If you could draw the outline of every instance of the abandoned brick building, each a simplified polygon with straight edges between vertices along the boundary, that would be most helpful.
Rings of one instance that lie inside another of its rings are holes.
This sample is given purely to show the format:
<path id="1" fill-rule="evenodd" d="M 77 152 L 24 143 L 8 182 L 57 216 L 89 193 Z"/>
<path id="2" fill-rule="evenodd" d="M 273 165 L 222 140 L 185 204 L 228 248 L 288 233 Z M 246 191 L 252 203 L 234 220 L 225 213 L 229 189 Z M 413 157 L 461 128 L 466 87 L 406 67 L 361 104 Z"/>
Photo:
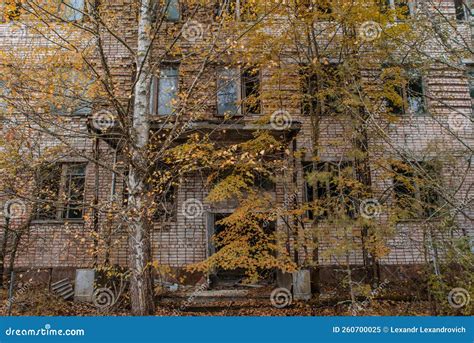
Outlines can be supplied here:
<path id="1" fill-rule="evenodd" d="M 473 60 L 463 59 L 457 68 L 450 69 L 434 65 L 429 73 L 408 84 L 407 107 L 400 109 L 399 120 L 386 126 L 387 140 L 376 138 L 369 144 L 373 147 L 390 143 L 391 147 L 401 147 L 423 160 L 429 147 L 434 144 L 464 153 L 467 145 L 472 154 L 455 156 L 460 168 L 468 171 L 463 175 L 453 175 L 449 165 L 445 165 L 439 173 L 449 189 L 456 190 L 453 196 L 466 206 L 454 216 L 461 233 L 474 238 L 474 207 L 472 202 L 474 177 L 472 150 L 474 146 L 474 128 L 472 113 L 474 101 Z M 63 158 L 57 165 L 60 177 L 56 180 L 58 192 L 69 194 L 64 204 L 32 219 L 27 233 L 22 236 L 15 262 L 15 269 L 52 273 L 53 280 L 67 276 L 73 279 L 74 271 L 79 268 L 91 268 L 98 262 L 91 252 L 95 242 L 87 213 L 87 203 L 109 203 L 113 199 L 124 198 L 124 183 L 120 176 L 89 162 L 87 158 L 72 155 Z M 166 223 L 155 223 L 152 235 L 153 259 L 176 270 L 205 259 L 214 252 L 210 237 L 218 230 L 216 221 L 234 210 L 234 203 L 218 204 L 208 203 L 206 199 L 209 190 L 205 183 L 205 176 L 196 174 L 185 179 L 175 193 L 171 214 Z M 270 115 L 278 109 L 268 104 L 265 98 L 251 110 L 252 114 L 224 120 L 222 114 L 228 111 L 239 112 L 238 101 L 253 92 L 272 93 L 268 81 L 273 69 L 269 66 L 255 75 L 229 68 L 207 75 L 208 83 L 204 90 L 206 119 L 194 124 L 201 131 L 221 130 L 220 139 L 232 142 L 248 139 L 255 129 L 254 122 L 259 116 Z M 393 239 L 388 241 L 389 253 L 379 261 L 381 266 L 406 266 L 424 264 L 432 258 L 425 248 L 425 226 L 431 222 L 421 215 L 418 219 L 398 221 Z M 192 63 L 180 65 L 170 63 L 161 69 L 151 86 L 150 113 L 153 119 L 172 114 L 169 104 L 176 96 L 177 89 L 189 87 L 192 74 L 200 72 Z M 331 162 L 351 161 L 351 125 L 328 116 L 321 118 L 319 129 L 319 145 L 325 147 L 318 152 L 321 168 L 329 168 Z M 299 85 L 288 77 L 288 99 L 284 106 L 292 121 L 291 125 L 280 128 L 268 127 L 276 137 L 282 138 L 290 149 L 312 149 L 311 121 L 298 104 L 291 103 L 291 94 L 301 91 Z M 21 26 L 21 18 L 14 22 L 6 21 L 0 23 L 0 44 L 2 51 L 27 49 L 32 44 L 43 44 L 40 36 L 26 25 Z M 86 134 L 70 140 L 70 144 L 84 153 L 107 164 L 120 166 L 121 156 L 116 144 L 110 139 L 94 139 Z M 120 88 L 131 88 L 133 61 L 124 47 L 111 38 L 105 44 L 114 76 Z M 471 13 L 461 0 L 437 1 L 439 10 L 454 23 L 467 39 L 471 41 Z M 111 264 L 128 265 L 128 243 L 119 224 L 113 230 L 106 258 Z M 189 19 L 190 9 L 182 6 L 180 1 L 170 0 L 163 21 L 163 33 L 181 26 Z M 396 190 L 387 196 L 385 192 L 395 181 L 386 177 L 383 170 L 375 168 L 370 171 L 375 196 L 388 206 L 396 201 Z M 127 39 L 133 41 L 135 18 L 128 9 L 133 0 L 110 1 L 110 7 L 119 13 L 124 26 L 116 29 Z M 91 133 L 91 119 L 99 109 L 86 107 L 70 113 L 65 122 L 79 132 Z M 284 205 L 289 196 L 284 175 L 276 178 L 270 189 L 278 204 Z M 330 236 L 320 242 L 319 264 L 328 267 L 339 264 L 338 257 L 323 252 L 335 242 Z M 302 201 L 309 200 L 304 175 L 305 156 L 296 165 L 298 196 Z M 194 13 L 193 22 L 206 35 L 214 16 L 208 14 L 209 8 Z M 452 135 L 447 128 L 450 118 L 462 112 L 469 119 L 457 132 L 461 139 Z M 83 19 L 87 1 L 69 1 L 78 10 L 67 13 L 71 21 L 79 21 Z M 365 263 L 362 250 L 354 250 L 349 257 L 350 264 L 357 265 Z M 178 43 L 183 50 L 194 48 L 200 40 L 181 39 Z M 200 215 L 188 215 L 184 207 L 194 200 Z M 97 227 L 106 228 L 106 211 L 99 211 Z M 166 39 L 164 34 L 155 41 L 154 53 L 158 53 L 161 45 Z M 425 114 L 427 108 L 445 117 L 444 121 Z M 409 1 L 409 13 L 416 15 L 416 1 Z M 233 77 L 234 82 L 221 88 L 220 83 Z M 43 144 L 55 144 L 55 140 L 44 137 Z M 382 211 L 376 220 L 389 220 Z M 275 224 L 276 231 L 284 224 L 279 218 Z M 399 1 L 389 0 L 389 6 L 398 6 Z M 3 204 L 10 198 L 2 195 Z M 426 92 L 430 92 L 430 98 L 423 97 Z M 319 194 L 324 197 L 324 186 Z M 4 264 L 8 266 L 8 253 Z M 99 264 L 105 257 L 100 255 Z"/>

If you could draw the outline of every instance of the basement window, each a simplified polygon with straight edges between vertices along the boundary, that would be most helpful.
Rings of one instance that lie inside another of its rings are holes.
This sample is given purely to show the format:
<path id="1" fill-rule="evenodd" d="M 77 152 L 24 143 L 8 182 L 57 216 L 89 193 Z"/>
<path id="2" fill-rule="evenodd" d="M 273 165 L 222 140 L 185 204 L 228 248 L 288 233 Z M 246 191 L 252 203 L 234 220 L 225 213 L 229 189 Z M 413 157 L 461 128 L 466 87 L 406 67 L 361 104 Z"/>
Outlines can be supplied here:
<path id="1" fill-rule="evenodd" d="M 428 218 L 434 216 L 439 208 L 440 198 L 435 183 L 439 180 L 440 170 L 432 163 L 420 161 L 410 161 L 408 162 L 399 162 L 393 165 L 392 170 L 394 174 L 393 179 L 393 186 L 395 197 L 395 205 L 399 212 L 400 219 L 413 219 Z"/>
<path id="2" fill-rule="evenodd" d="M 175 113 L 175 109 L 178 98 L 179 80 L 179 70 L 177 66 L 165 66 L 160 71 L 160 77 L 153 77 L 151 84 L 150 99 L 150 112 L 154 115 L 171 115 Z"/>
<path id="3" fill-rule="evenodd" d="M 63 163 L 61 164 L 53 164 L 43 168 L 40 173 L 37 192 L 38 204 L 36 219 L 43 220 L 76 219 L 82 219 L 84 214 L 84 203 L 86 163 Z"/>

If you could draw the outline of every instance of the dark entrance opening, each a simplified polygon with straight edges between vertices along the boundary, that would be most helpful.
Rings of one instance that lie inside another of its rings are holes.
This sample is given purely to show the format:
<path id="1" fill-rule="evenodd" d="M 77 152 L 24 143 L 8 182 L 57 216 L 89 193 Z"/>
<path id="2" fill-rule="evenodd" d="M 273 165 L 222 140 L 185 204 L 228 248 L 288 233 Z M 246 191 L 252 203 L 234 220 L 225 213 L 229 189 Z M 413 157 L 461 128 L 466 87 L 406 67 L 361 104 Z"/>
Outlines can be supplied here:
<path id="1" fill-rule="evenodd" d="M 217 268 L 210 276 L 211 285 L 213 288 L 226 287 L 234 287 L 244 279 L 245 279 L 245 269 L 240 268 L 229 270 L 225 270 L 221 268 Z M 226 226 L 220 223 L 221 220 L 231 215 L 231 213 L 211 213 L 209 219 L 208 225 L 209 235 L 209 256 L 213 255 L 221 249 L 221 247 L 216 247 L 213 241 L 213 237 L 226 229 Z M 266 233 L 271 233 L 275 231 L 276 226 L 275 222 L 264 222 L 261 226 Z M 273 272 L 265 271 L 267 272 L 262 273 L 262 278 L 268 278 L 273 279 L 274 277 Z"/>

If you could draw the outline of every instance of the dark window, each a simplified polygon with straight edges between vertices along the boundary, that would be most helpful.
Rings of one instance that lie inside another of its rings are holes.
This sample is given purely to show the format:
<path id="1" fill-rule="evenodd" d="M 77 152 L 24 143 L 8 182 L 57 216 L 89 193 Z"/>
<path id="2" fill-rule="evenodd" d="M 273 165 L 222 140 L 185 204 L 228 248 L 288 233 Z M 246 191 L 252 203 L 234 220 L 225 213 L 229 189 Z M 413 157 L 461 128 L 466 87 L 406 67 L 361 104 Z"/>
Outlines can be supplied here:
<path id="1" fill-rule="evenodd" d="M 392 96 L 387 98 L 388 110 L 392 113 L 398 115 L 408 114 L 419 115 L 423 115 L 426 110 L 424 91 L 424 84 L 422 75 L 419 72 L 410 70 L 407 72 L 397 69 L 394 73 L 401 73 L 404 79 L 403 82 L 399 81 L 393 83 Z"/>
<path id="2" fill-rule="evenodd" d="M 37 210 L 37 214 L 36 218 L 41 220 L 54 219 L 58 219 L 60 188 L 62 171 L 61 164 L 51 164 L 40 169 L 36 198 L 38 199 Z"/>
<path id="3" fill-rule="evenodd" d="M 255 8 L 256 5 L 255 2 L 248 2 L 245 0 L 218 0 L 216 4 L 216 16 L 220 16 L 224 15 L 231 16 L 236 20 L 249 21 L 257 19 L 257 12 Z"/>
<path id="4" fill-rule="evenodd" d="M 454 4 L 455 8 L 456 19 L 462 21 L 462 20 L 466 20 L 468 17 L 469 9 L 466 3 L 465 4 L 465 0 L 454 0 Z"/>
<path id="5" fill-rule="evenodd" d="M 171 183 L 164 185 L 165 189 L 160 193 L 154 195 L 154 200 L 156 207 L 153 214 L 153 220 L 158 220 L 162 222 L 167 222 L 176 219 L 177 209 L 177 204 L 176 200 L 177 194 L 177 188 Z"/>
<path id="6" fill-rule="evenodd" d="M 399 217 L 403 219 L 409 219 L 426 218 L 435 214 L 439 207 L 439 194 L 436 189 L 436 182 L 439 181 L 439 169 L 432 163 L 414 161 L 405 163 L 400 162 L 392 166 L 394 174 L 394 184 L 395 204 L 399 211 Z"/>
<path id="7" fill-rule="evenodd" d="M 63 214 L 63 219 L 79 219 L 83 217 L 85 182 L 85 176 L 86 164 L 65 164 L 65 181 L 64 188 L 65 200 Z"/>
<path id="8" fill-rule="evenodd" d="M 241 78 L 242 82 L 242 98 L 244 113 L 247 114 L 260 114 L 260 73 L 259 69 L 255 68 L 248 68 L 243 70 Z"/>
<path id="9" fill-rule="evenodd" d="M 165 16 L 166 20 L 175 22 L 180 20 L 180 7 L 179 0 L 166 0 L 165 7 Z"/>
<path id="10" fill-rule="evenodd" d="M 330 214 L 342 210 L 351 218 L 355 218 L 355 207 L 351 195 L 352 190 L 348 185 L 348 181 L 353 178 L 353 170 L 351 162 L 320 162 L 318 163 L 305 163 L 303 167 L 305 174 L 305 201 L 309 204 L 311 209 L 307 211 L 307 215 L 310 220 L 315 218 L 322 219 L 329 217 Z M 313 210 L 317 208 L 317 213 Z"/>
<path id="11" fill-rule="evenodd" d="M 261 110 L 260 99 L 260 71 L 256 68 L 246 68 L 241 70 L 238 68 L 223 68 L 218 71 L 217 82 L 217 112 L 219 116 L 225 115 L 252 114 L 259 114 Z"/>
<path id="12" fill-rule="evenodd" d="M 270 192 L 275 191 L 275 184 L 273 180 L 268 176 L 260 174 L 256 174 L 256 175 L 254 179 L 254 186 L 261 190 L 262 190 Z"/>
<path id="13" fill-rule="evenodd" d="M 303 115 L 310 115 L 316 113 L 317 103 L 317 75 L 309 68 L 304 67 L 301 71 L 301 87 L 302 91 L 301 107 L 301 111 Z"/>
<path id="14" fill-rule="evenodd" d="M 344 83 L 343 77 L 339 68 L 339 64 L 326 64 L 321 70 L 319 74 L 320 81 L 317 89 L 318 99 L 320 101 L 321 111 L 321 115 L 329 115 L 340 114 L 344 112 L 343 100 L 344 96 L 341 92 L 341 87 Z"/>
<path id="15" fill-rule="evenodd" d="M 166 115 L 172 115 L 175 111 L 176 103 L 178 99 L 179 81 L 179 71 L 177 66 L 165 66 L 160 71 L 160 78 L 154 77 L 151 82 L 150 99 L 150 110 L 151 114 Z"/>
<path id="16" fill-rule="evenodd" d="M 85 174 L 86 164 L 80 163 L 66 163 L 64 164 L 55 164 L 42 168 L 39 177 L 37 195 L 38 200 L 37 219 L 83 219 L 85 183 Z"/>

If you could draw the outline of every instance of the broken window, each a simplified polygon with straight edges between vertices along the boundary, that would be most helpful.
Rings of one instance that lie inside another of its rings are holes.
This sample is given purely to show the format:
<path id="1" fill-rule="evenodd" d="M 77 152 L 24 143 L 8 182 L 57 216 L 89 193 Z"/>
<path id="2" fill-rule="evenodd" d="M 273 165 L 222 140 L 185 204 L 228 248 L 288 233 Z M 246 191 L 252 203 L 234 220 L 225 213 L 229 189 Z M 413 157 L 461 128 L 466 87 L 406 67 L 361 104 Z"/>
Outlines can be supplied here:
<path id="1" fill-rule="evenodd" d="M 342 211 L 351 218 L 355 218 L 355 206 L 351 196 L 352 189 L 349 181 L 353 179 L 353 173 L 352 163 L 348 162 L 319 162 L 317 163 L 304 163 L 303 168 L 305 175 L 305 200 L 309 205 L 310 209 L 307 212 L 307 217 L 311 220 L 328 218 L 331 213 Z"/>
<path id="2" fill-rule="evenodd" d="M 389 67 L 391 70 L 387 80 L 392 81 L 387 83 L 391 85 L 391 95 L 386 98 L 388 109 L 391 113 L 398 115 L 406 115 L 410 114 L 415 115 L 423 115 L 426 111 L 424 81 L 421 73 L 412 69 L 405 71 L 400 68 L 395 68 Z"/>
<path id="3" fill-rule="evenodd" d="M 175 22 L 180 20 L 180 7 L 179 0 L 166 0 L 164 10 L 165 20 Z"/>
<path id="4" fill-rule="evenodd" d="M 403 219 L 412 219 L 427 218 L 436 214 L 439 208 L 439 201 L 440 199 L 436 184 L 439 180 L 439 168 L 433 163 L 418 161 L 412 161 L 410 162 L 399 162 L 393 165 L 392 168 L 394 174 L 393 181 L 396 206 L 400 212 L 399 217 Z"/>
<path id="5" fill-rule="evenodd" d="M 153 77 L 151 84 L 150 99 L 150 113 L 156 115 L 170 115 L 174 114 L 176 105 L 178 99 L 179 79 L 179 70 L 177 66 L 164 66 L 160 71 L 160 77 Z"/>
<path id="6" fill-rule="evenodd" d="M 243 69 L 237 68 L 223 68 L 218 71 L 217 82 L 217 113 L 221 116 L 225 115 L 252 114 L 259 114 L 261 109 L 260 104 L 260 71 L 256 68 L 247 68 Z"/>
<path id="7" fill-rule="evenodd" d="M 37 196 L 38 200 L 37 213 L 37 219 L 45 220 L 62 219 L 83 219 L 85 184 L 85 179 L 86 163 L 65 163 L 63 164 L 52 164 L 41 169 L 38 182 Z"/>

